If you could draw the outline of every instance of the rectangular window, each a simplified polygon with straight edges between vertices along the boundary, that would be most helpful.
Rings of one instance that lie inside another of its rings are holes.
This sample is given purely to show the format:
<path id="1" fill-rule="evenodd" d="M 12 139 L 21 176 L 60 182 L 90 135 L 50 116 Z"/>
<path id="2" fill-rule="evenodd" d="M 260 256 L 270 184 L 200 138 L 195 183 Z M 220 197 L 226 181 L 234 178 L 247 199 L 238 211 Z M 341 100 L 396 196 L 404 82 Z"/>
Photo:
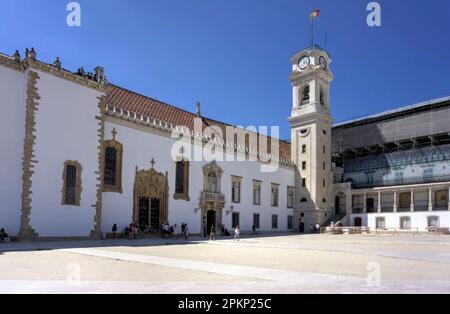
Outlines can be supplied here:
<path id="1" fill-rule="evenodd" d="M 306 145 L 302 145 L 302 152 L 304 155 L 307 151 L 307 149 Z"/>
<path id="2" fill-rule="evenodd" d="M 232 184 L 232 202 L 235 203 L 240 203 L 240 193 L 241 183 L 237 181 L 233 181 Z"/>
<path id="3" fill-rule="evenodd" d="M 325 189 L 326 185 L 326 181 L 327 180 L 323 179 L 323 186 Z"/>
<path id="4" fill-rule="evenodd" d="M 64 163 L 63 174 L 63 184 L 61 204 L 63 205 L 76 206 L 80 206 L 81 198 L 81 176 L 82 166 L 78 162 L 74 161 L 67 161 Z"/>
<path id="5" fill-rule="evenodd" d="M 123 145 L 113 139 L 114 140 L 110 140 L 104 141 L 103 156 L 103 191 L 107 192 L 122 193 L 122 161 Z M 113 137 L 117 134 L 113 129 Z"/>
<path id="6" fill-rule="evenodd" d="M 66 171 L 66 187 L 65 204 L 68 205 L 75 205 L 76 203 L 76 197 L 77 171 L 76 166 L 70 165 L 68 165 Z"/>
<path id="7" fill-rule="evenodd" d="M 304 177 L 302 180 L 302 187 L 305 188 L 306 186 L 306 180 Z"/>
<path id="8" fill-rule="evenodd" d="M 232 228 L 234 229 L 238 226 L 240 225 L 240 214 L 238 213 L 233 213 L 232 216 Z"/>
<path id="9" fill-rule="evenodd" d="M 256 229 L 260 229 L 260 214 L 254 214 L 253 217 L 253 225 L 254 225 Z"/>
<path id="10" fill-rule="evenodd" d="M 380 217 L 376 218 L 376 228 L 382 230 L 386 229 L 386 227 L 385 218 L 383 217 Z"/>
<path id="11" fill-rule="evenodd" d="M 272 229 L 274 230 L 278 229 L 278 216 L 276 215 L 272 215 Z"/>
<path id="12" fill-rule="evenodd" d="M 290 187 L 288 187 L 287 202 L 287 207 L 289 208 L 293 208 L 294 206 L 294 188 Z"/>
<path id="13" fill-rule="evenodd" d="M 326 147 L 324 144 L 323 149 L 323 154 L 326 154 Z"/>
<path id="14" fill-rule="evenodd" d="M 302 170 L 306 170 L 307 166 L 306 162 L 302 162 Z"/>
<path id="15" fill-rule="evenodd" d="M 403 184 L 404 179 L 403 181 L 404 176 L 403 172 L 397 172 L 395 175 L 395 179 L 396 183 L 401 184 Z"/>
<path id="16" fill-rule="evenodd" d="M 440 218 L 437 216 L 432 216 L 428 217 L 428 228 L 433 229 L 439 228 L 440 226 Z"/>
<path id="17" fill-rule="evenodd" d="M 433 178 L 433 170 L 432 168 L 430 169 L 424 169 L 423 171 L 423 175 L 424 181 L 428 183 L 429 181 L 430 183 Z"/>
<path id="18" fill-rule="evenodd" d="M 272 184 L 271 199 L 271 203 L 272 207 L 278 207 L 279 201 L 279 186 L 275 184 Z"/>
<path id="19" fill-rule="evenodd" d="M 287 228 L 288 230 L 292 230 L 293 228 L 293 216 L 288 216 L 287 223 Z"/>
<path id="20" fill-rule="evenodd" d="M 327 163 L 323 162 L 323 171 L 326 171 L 326 164 Z"/>
<path id="21" fill-rule="evenodd" d="M 401 217 L 400 220 L 400 229 L 405 230 L 411 230 L 411 218 L 409 217 Z"/>
<path id="22" fill-rule="evenodd" d="M 259 182 L 254 181 L 253 192 L 253 204 L 256 205 L 261 205 L 261 183 Z"/>

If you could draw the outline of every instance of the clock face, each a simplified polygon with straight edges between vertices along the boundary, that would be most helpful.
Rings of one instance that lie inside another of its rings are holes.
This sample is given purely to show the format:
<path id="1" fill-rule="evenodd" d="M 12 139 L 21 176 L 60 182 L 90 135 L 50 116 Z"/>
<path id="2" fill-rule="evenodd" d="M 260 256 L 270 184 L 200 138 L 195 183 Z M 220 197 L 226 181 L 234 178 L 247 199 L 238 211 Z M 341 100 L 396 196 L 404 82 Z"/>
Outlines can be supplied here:
<path id="1" fill-rule="evenodd" d="M 299 60 L 299 61 L 298 65 L 300 69 L 300 70 L 304 70 L 309 66 L 310 62 L 310 58 L 307 56 L 303 57 Z"/>
<path id="2" fill-rule="evenodd" d="M 326 57 L 321 56 L 319 59 L 319 63 L 320 63 L 322 69 L 326 69 L 327 67 L 327 62 L 325 58 Z"/>

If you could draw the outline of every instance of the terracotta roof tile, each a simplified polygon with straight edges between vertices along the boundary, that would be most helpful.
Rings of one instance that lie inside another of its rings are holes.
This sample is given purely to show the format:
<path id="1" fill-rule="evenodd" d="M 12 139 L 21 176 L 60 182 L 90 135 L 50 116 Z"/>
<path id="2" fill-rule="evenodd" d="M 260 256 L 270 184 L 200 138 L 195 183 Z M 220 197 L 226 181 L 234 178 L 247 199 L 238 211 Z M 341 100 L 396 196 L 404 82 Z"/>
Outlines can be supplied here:
<path id="1" fill-rule="evenodd" d="M 114 85 L 110 84 L 107 91 L 107 101 L 108 106 L 122 109 L 122 110 L 141 115 L 166 122 L 175 126 L 185 126 L 192 130 L 194 129 L 194 119 L 198 117 L 194 114 L 160 101 L 139 94 Z M 291 143 L 284 141 L 280 141 L 280 157 L 289 161 L 291 160 Z M 221 128 L 224 135 L 226 134 L 225 130 L 228 124 L 203 117 L 202 116 L 204 127 L 211 126 L 217 126 Z M 270 150 L 270 141 L 268 144 Z"/>

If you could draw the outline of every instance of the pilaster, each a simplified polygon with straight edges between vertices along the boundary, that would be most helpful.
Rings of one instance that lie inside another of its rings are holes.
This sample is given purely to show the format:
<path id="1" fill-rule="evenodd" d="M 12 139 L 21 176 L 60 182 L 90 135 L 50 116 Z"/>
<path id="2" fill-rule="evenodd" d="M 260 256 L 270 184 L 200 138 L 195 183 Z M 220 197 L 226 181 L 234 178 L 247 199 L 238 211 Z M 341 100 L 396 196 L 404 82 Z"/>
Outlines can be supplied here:
<path id="1" fill-rule="evenodd" d="M 32 207 L 32 177 L 34 173 L 34 166 L 39 162 L 35 159 L 34 150 L 36 135 L 36 127 L 35 116 L 38 109 L 40 97 L 38 91 L 37 83 L 39 79 L 38 73 L 30 70 L 28 73 L 27 92 L 26 106 L 25 127 L 25 136 L 23 149 L 22 168 L 22 195 L 21 218 L 19 237 L 20 240 L 33 240 L 38 237 L 38 234 L 34 231 L 30 222 L 30 219 Z"/>

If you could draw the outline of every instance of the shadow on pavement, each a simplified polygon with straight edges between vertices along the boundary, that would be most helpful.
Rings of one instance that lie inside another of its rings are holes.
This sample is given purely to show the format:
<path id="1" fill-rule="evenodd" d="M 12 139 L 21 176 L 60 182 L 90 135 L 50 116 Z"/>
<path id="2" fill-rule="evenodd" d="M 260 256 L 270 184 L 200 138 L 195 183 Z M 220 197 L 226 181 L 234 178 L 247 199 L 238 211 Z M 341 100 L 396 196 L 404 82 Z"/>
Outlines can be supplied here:
<path id="1" fill-rule="evenodd" d="M 89 240 L 67 241 L 47 241 L 25 242 L 15 242 L 0 244 L 0 255 L 6 252 L 12 252 L 47 251 L 64 249 L 85 248 L 101 248 L 124 247 L 143 247 L 166 246 L 189 245 L 196 245 L 210 243 L 209 238 L 197 237 L 193 237 L 188 240 L 171 238 L 167 239 L 154 237 L 156 238 L 141 239 L 131 240 L 123 238 L 114 240 L 110 239 L 106 240 Z M 256 236 L 241 236 L 241 240 L 261 239 L 266 238 L 279 238 L 297 236 L 303 236 L 296 234 L 290 233 L 288 234 L 267 234 Z M 234 240 L 232 236 L 230 237 L 218 237 L 212 243 L 217 242 Z"/>

